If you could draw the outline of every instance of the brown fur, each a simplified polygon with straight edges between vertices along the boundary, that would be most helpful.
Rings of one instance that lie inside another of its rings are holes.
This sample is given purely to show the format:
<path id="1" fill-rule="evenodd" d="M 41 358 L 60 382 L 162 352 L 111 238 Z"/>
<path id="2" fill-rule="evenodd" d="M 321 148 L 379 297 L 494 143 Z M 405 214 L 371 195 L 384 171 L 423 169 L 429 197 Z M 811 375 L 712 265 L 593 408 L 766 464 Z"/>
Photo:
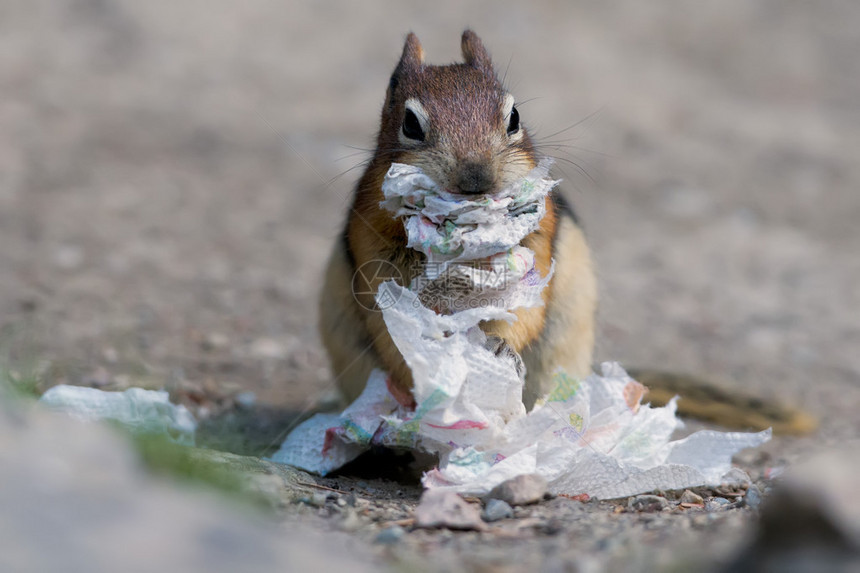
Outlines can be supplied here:
<path id="1" fill-rule="evenodd" d="M 424 256 L 406 247 L 406 237 L 402 222 L 379 207 L 384 176 L 393 161 L 419 166 L 443 187 L 456 188 L 460 166 L 470 162 L 486 166 L 491 186 L 496 190 L 522 177 L 537 164 L 537 154 L 524 127 L 515 139 L 506 137 L 507 123 L 501 112 L 506 94 L 494 71 L 490 58 L 477 35 L 467 30 L 462 39 L 464 63 L 445 66 L 425 66 L 423 51 L 416 37 L 410 33 L 390 83 L 382 113 L 376 152 L 358 184 L 345 232 L 345 244 L 337 245 L 330 261 L 321 309 L 323 337 L 342 390 L 350 400 L 360 393 L 370 369 L 377 365 L 390 373 L 394 385 L 403 389 L 411 388 L 411 374 L 387 332 L 381 313 L 373 309 L 372 295 L 383 281 L 393 277 L 405 285 L 420 272 Z M 526 375 L 531 379 L 542 377 L 536 355 L 555 355 L 559 352 L 547 352 L 542 338 L 548 309 L 555 307 L 551 304 L 542 307 L 516 310 L 516 322 L 489 322 L 483 326 L 487 334 L 499 336 L 535 370 Z M 544 275 L 550 270 L 554 253 L 559 215 L 551 197 L 547 199 L 547 214 L 539 228 L 522 242 L 535 253 L 537 269 Z M 582 315 L 567 322 L 581 326 L 581 342 L 565 337 L 577 355 L 586 357 L 575 373 L 586 375 L 593 341 L 594 288 L 587 288 L 590 303 L 572 307 Z M 404 118 L 406 101 L 412 97 L 421 104 L 429 119 L 423 143 L 404 146 L 399 134 Z M 594 284 L 584 240 L 577 255 L 585 258 L 586 263 L 567 262 L 587 271 L 581 278 L 588 285 Z M 369 278 L 357 274 L 355 284 L 352 279 L 356 269 L 378 266 L 373 261 L 390 262 Z M 365 294 L 353 299 L 353 287 Z M 552 287 L 543 293 L 548 304 Z M 534 388 L 544 387 L 546 382 L 538 382 Z"/>
<path id="2" fill-rule="evenodd" d="M 717 423 L 725 427 L 742 430 L 761 430 L 772 428 L 775 433 L 794 435 L 808 434 L 817 428 L 817 422 L 813 417 L 801 411 L 775 403 L 768 403 L 754 396 L 735 390 L 724 389 L 729 385 L 691 375 L 657 371 L 631 370 L 629 374 L 649 388 L 645 400 L 656 406 L 664 405 L 676 395 L 681 397 L 679 401 L 679 411 L 688 416 L 704 421 Z"/>

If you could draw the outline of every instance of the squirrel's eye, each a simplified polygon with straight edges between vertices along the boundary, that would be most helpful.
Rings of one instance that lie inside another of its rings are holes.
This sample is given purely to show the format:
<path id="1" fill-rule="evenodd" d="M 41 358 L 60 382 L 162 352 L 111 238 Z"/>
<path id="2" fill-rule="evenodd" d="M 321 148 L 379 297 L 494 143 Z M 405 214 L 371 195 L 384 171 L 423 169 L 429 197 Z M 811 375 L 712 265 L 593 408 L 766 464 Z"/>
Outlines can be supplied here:
<path id="1" fill-rule="evenodd" d="M 518 132 L 520 127 L 519 115 L 518 111 L 516 107 L 512 107 L 509 118 L 509 123 L 507 129 L 507 135 L 512 135 Z"/>
<path id="2" fill-rule="evenodd" d="M 406 108 L 402 128 L 403 135 L 408 138 L 420 141 L 424 141 L 425 135 L 423 130 L 417 117 L 413 111 Z"/>

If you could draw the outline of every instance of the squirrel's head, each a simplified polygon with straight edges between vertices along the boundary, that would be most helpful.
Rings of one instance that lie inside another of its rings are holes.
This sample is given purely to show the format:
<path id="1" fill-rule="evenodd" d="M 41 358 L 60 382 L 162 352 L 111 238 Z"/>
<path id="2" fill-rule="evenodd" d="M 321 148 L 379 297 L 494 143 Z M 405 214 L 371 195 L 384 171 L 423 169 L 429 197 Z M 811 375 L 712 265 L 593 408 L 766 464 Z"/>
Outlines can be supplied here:
<path id="1" fill-rule="evenodd" d="M 417 166 L 444 188 L 452 192 L 466 194 L 492 193 L 521 178 L 536 165 L 535 153 L 532 143 L 520 121 L 514 97 L 504 89 L 496 74 L 490 57 L 477 35 L 469 29 L 462 34 L 462 52 L 465 62 L 443 66 L 425 65 L 423 50 L 417 37 L 410 33 L 406 40 L 401 58 L 391 77 L 384 106 L 377 150 L 377 159 L 386 163 L 398 162 Z"/>

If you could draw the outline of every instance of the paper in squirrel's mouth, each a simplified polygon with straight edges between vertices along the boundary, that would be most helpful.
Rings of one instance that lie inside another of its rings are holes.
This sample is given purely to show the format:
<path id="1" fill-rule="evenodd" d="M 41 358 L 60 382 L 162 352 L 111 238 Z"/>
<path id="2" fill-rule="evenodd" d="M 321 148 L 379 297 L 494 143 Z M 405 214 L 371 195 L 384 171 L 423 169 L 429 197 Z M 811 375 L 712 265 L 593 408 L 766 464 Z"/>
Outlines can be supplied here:
<path id="1" fill-rule="evenodd" d="M 675 400 L 660 409 L 640 403 L 644 389 L 616 364 L 604 363 L 601 374 L 579 380 L 558 369 L 553 390 L 527 414 L 522 398 L 524 380 L 515 364 L 491 351 L 480 323 L 492 320 L 516 320 L 513 309 L 544 304 L 540 295 L 553 274 L 542 275 L 536 270 L 534 253 L 519 243 L 537 229 L 546 212 L 546 197 L 557 183 L 548 176 L 550 161 L 544 160 L 523 179 L 493 196 L 455 197 L 443 190 L 417 167 L 393 163 L 384 181 L 382 207 L 403 220 L 410 247 L 426 255 L 426 270 L 406 288 L 391 280 L 381 284 L 376 298 L 394 303 L 380 306 L 388 332 L 412 372 L 414 408 L 402 406 L 389 390 L 387 373 L 374 369 L 361 396 L 340 414 L 318 414 L 295 429 L 272 459 L 325 475 L 375 445 L 418 449 L 438 455 L 440 466 L 426 473 L 422 481 L 427 488 L 445 488 L 465 494 L 484 495 L 502 481 L 522 474 L 537 473 L 547 479 L 551 492 L 605 498 L 628 496 L 657 489 L 677 489 L 744 479 L 731 468 L 731 456 L 742 448 L 759 445 L 771 437 L 769 431 L 752 434 L 703 431 L 673 442 L 670 434 L 682 424 L 675 414 Z M 453 277 L 472 287 L 463 290 L 439 289 L 446 302 L 482 302 L 492 293 L 499 305 L 469 306 L 444 314 L 427 304 L 427 289 Z M 479 261 L 504 271 L 505 281 L 469 262 Z"/>
<path id="2" fill-rule="evenodd" d="M 403 218 L 408 238 L 407 246 L 424 253 L 430 263 L 443 263 L 478 260 L 508 251 L 537 229 L 546 212 L 546 198 L 558 182 L 549 177 L 550 160 L 545 159 L 520 180 L 492 194 L 476 195 L 453 194 L 443 189 L 418 167 L 402 164 L 392 164 L 382 185 L 384 200 L 379 204 L 394 216 Z"/>

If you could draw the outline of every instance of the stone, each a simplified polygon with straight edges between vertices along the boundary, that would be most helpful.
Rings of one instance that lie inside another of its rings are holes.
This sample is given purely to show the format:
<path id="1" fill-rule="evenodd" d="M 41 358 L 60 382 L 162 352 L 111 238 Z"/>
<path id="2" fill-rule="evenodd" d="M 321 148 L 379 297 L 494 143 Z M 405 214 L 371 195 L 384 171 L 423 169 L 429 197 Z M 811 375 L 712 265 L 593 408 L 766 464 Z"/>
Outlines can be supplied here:
<path id="1" fill-rule="evenodd" d="M 256 402 L 256 393 L 249 391 L 243 391 L 245 392 L 240 392 L 235 395 L 234 399 L 237 405 L 242 408 L 247 409 L 251 409 L 255 406 Z"/>
<path id="2" fill-rule="evenodd" d="M 669 503 L 667 499 L 663 497 L 654 495 L 639 495 L 629 499 L 628 504 L 628 509 L 637 512 L 652 512 L 661 511 L 664 509 L 669 507 Z"/>
<path id="3" fill-rule="evenodd" d="M 514 513 L 513 508 L 506 502 L 499 499 L 489 499 L 486 504 L 481 516 L 484 521 L 489 522 L 497 521 L 501 519 L 513 517 Z"/>
<path id="4" fill-rule="evenodd" d="M 749 507 L 755 509 L 759 507 L 762 501 L 762 494 L 757 485 L 751 484 L 747 490 L 743 498 L 744 504 Z"/>
<path id="5" fill-rule="evenodd" d="M 388 545 L 397 543 L 406 533 L 404 529 L 397 525 L 393 525 L 384 529 L 378 534 L 374 540 L 374 543 Z"/>
<path id="6" fill-rule="evenodd" d="M 327 494 L 323 492 L 316 492 L 309 496 L 307 503 L 315 507 L 321 507 L 325 506 L 327 498 Z"/>
<path id="7" fill-rule="evenodd" d="M 708 500 L 705 504 L 705 509 L 710 512 L 713 511 L 718 511 L 724 509 L 728 509 L 731 502 L 727 499 L 722 497 L 713 497 Z"/>
<path id="8" fill-rule="evenodd" d="M 685 504 L 689 504 L 704 505 L 704 501 L 702 497 L 695 493 L 690 490 L 685 490 L 681 496 L 678 502 Z"/>
<path id="9" fill-rule="evenodd" d="M 486 527 L 481 518 L 479 510 L 454 492 L 439 490 L 426 490 L 422 496 L 414 514 L 415 526 L 421 528 L 444 528 L 464 530 L 480 530 Z"/>
<path id="10" fill-rule="evenodd" d="M 548 484 L 542 476 L 535 474 L 524 474 L 505 481 L 493 488 L 487 497 L 490 499 L 496 499 L 501 500 L 512 506 L 533 504 L 543 500 L 547 492 Z"/>

